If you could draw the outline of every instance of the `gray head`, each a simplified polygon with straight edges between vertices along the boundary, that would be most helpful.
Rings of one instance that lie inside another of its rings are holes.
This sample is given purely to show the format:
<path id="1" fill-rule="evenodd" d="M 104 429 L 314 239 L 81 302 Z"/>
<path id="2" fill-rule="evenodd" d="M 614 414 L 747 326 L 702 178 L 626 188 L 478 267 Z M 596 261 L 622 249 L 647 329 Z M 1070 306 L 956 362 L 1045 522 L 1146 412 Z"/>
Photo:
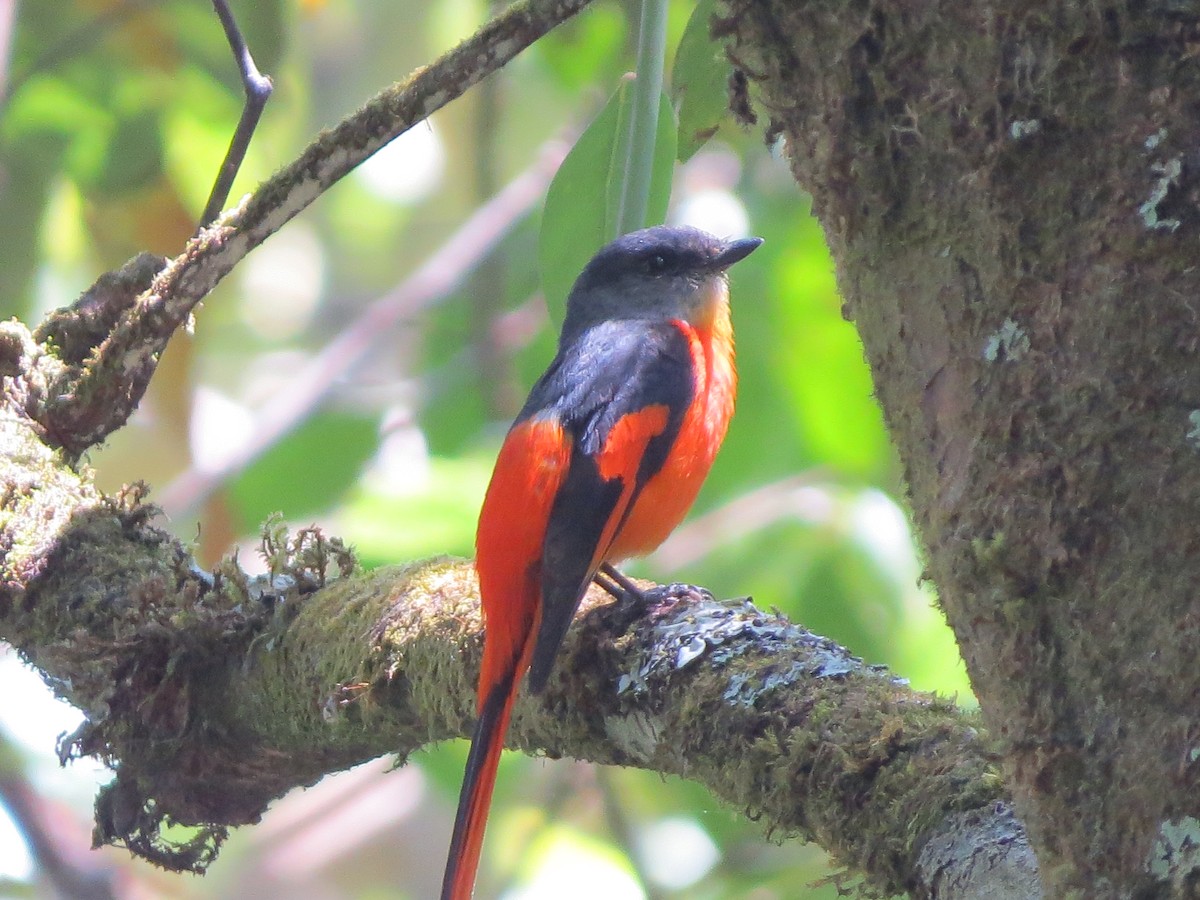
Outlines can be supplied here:
<path id="1" fill-rule="evenodd" d="M 657 226 L 625 234 L 600 249 L 585 267 L 575 283 L 567 300 L 567 311 L 560 342 L 564 345 L 592 325 L 611 319 L 660 321 L 677 318 L 689 321 L 711 314 L 711 304 L 726 297 L 726 270 L 762 244 L 762 238 L 724 240 L 689 226 Z"/>

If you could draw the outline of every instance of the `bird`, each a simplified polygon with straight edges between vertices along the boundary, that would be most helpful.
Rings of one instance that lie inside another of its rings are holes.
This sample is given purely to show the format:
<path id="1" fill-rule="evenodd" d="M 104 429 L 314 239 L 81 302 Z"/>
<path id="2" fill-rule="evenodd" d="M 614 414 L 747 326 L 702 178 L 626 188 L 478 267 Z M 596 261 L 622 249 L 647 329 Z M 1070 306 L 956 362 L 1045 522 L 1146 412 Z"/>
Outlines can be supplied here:
<path id="1" fill-rule="evenodd" d="M 502 444 L 481 510 L 476 537 L 476 568 L 484 623 L 483 655 L 477 693 L 477 718 L 465 771 L 443 881 L 442 900 L 468 900 L 472 895 L 497 768 L 513 705 L 525 674 L 530 693 L 543 692 L 573 616 L 593 579 L 610 590 L 633 587 L 613 566 L 622 560 L 647 554 L 660 545 L 690 509 L 725 436 L 734 407 L 737 384 L 727 270 L 762 244 L 761 238 L 721 239 L 694 227 L 661 225 L 627 233 L 603 246 L 584 267 L 570 291 L 555 358 L 534 385 Z"/>

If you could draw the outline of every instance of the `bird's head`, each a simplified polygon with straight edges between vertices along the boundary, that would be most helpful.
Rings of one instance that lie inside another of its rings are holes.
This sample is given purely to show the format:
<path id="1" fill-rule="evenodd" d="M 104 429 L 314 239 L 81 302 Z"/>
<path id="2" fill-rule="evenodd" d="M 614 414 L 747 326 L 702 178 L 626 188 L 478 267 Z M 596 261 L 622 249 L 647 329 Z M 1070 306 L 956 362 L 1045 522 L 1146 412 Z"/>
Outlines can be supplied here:
<path id="1" fill-rule="evenodd" d="M 584 268 L 569 294 L 562 338 L 564 344 L 595 324 L 613 319 L 660 321 L 679 319 L 703 326 L 728 300 L 726 269 L 750 254 L 763 242 L 761 238 L 723 240 L 698 229 L 685 226 L 657 226 L 625 234 L 600 249 Z"/>

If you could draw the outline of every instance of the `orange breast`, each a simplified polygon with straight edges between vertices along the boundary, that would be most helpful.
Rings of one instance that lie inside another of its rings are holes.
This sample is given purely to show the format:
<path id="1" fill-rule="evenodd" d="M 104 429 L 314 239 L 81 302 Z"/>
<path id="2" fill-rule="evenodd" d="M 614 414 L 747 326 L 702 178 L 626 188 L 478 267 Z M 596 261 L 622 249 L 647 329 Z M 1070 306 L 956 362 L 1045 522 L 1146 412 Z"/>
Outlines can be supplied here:
<path id="1" fill-rule="evenodd" d="M 709 319 L 696 325 L 679 320 L 673 322 L 687 337 L 691 351 L 695 376 L 694 398 L 684 417 L 679 433 L 663 467 L 644 487 L 623 527 L 606 556 L 607 561 L 615 562 L 628 557 L 645 555 L 658 547 L 685 516 L 695 499 L 725 436 L 734 407 L 737 383 L 732 328 L 729 317 L 726 296 L 722 290 Z"/>

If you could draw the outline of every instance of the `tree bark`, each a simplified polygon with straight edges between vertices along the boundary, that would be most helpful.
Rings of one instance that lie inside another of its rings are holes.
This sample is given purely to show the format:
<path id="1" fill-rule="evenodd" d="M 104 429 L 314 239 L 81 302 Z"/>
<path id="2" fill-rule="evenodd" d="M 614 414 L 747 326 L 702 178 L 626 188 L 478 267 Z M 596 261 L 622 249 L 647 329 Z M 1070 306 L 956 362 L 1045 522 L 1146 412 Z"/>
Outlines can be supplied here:
<path id="1" fill-rule="evenodd" d="M 833 251 L 847 314 L 859 328 L 885 414 L 904 464 L 911 504 L 933 576 L 991 732 L 1001 740 L 1004 768 L 1052 896 L 1141 897 L 1190 894 L 1200 882 L 1200 728 L 1197 724 L 1200 545 L 1195 519 L 1200 506 L 1200 268 L 1196 267 L 1200 12 L 1193 3 L 1082 3 L 733 0 L 720 27 L 770 117 L 770 132 L 785 137 L 795 177 L 811 195 Z"/>

